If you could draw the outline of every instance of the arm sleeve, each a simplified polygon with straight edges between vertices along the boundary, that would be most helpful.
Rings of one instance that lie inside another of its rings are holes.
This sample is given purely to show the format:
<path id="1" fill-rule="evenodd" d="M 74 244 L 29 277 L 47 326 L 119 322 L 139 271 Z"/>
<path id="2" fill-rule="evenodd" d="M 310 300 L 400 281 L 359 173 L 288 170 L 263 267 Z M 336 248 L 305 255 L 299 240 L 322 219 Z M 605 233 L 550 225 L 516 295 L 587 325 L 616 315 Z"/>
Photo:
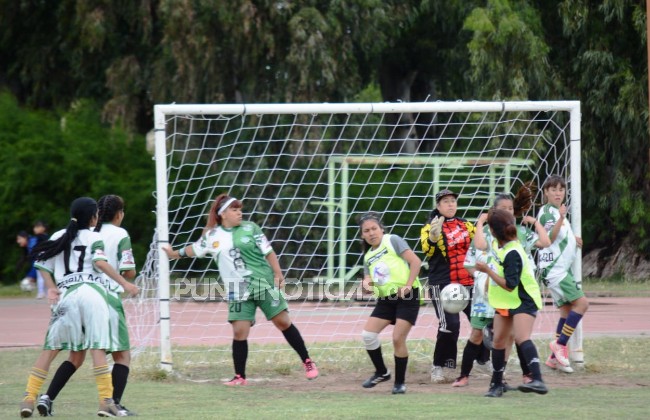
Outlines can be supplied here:
<path id="1" fill-rule="evenodd" d="M 197 258 L 202 258 L 206 256 L 210 251 L 210 247 L 208 244 L 208 236 L 209 232 L 206 232 L 200 239 L 192 244 L 192 250 Z"/>
<path id="2" fill-rule="evenodd" d="M 429 234 L 431 227 L 428 222 L 421 230 L 420 242 L 423 252 L 428 259 L 435 253 L 436 248 L 436 244 L 432 242 L 429 238 Z"/>
<path id="3" fill-rule="evenodd" d="M 93 263 L 97 262 L 98 261 L 107 261 L 108 259 L 105 254 L 104 249 L 104 244 L 103 240 L 99 239 L 94 241 L 91 246 L 92 259 Z"/>
<path id="4" fill-rule="evenodd" d="M 518 286 L 520 282 L 521 276 L 523 269 L 523 262 L 518 252 L 514 251 L 511 251 L 505 256 L 503 264 L 504 272 L 504 276 L 506 283 L 507 288 L 511 290 Z"/>
<path id="5" fill-rule="evenodd" d="M 131 270 L 136 268 L 132 250 L 130 237 L 126 236 L 119 241 L 118 248 L 118 267 L 120 272 Z"/>
<path id="6" fill-rule="evenodd" d="M 464 267 L 467 268 L 473 268 L 476 264 L 477 256 L 477 252 L 478 252 L 474 246 L 473 240 L 468 249 L 464 262 Z"/>
<path id="7" fill-rule="evenodd" d="M 396 235 L 391 235 L 390 240 L 391 244 L 398 255 L 401 255 L 404 251 L 409 250 L 411 249 L 407 243 L 404 239 Z"/>
<path id="8" fill-rule="evenodd" d="M 544 207 L 540 212 L 538 219 L 546 231 L 550 233 L 550 232 L 553 228 L 556 222 L 556 218 L 555 217 L 552 213 L 548 211 L 544 211 Z"/>
<path id="9" fill-rule="evenodd" d="M 254 227 L 254 236 L 255 242 L 261 253 L 265 256 L 274 251 L 269 241 L 265 235 L 260 227 L 253 223 Z"/>

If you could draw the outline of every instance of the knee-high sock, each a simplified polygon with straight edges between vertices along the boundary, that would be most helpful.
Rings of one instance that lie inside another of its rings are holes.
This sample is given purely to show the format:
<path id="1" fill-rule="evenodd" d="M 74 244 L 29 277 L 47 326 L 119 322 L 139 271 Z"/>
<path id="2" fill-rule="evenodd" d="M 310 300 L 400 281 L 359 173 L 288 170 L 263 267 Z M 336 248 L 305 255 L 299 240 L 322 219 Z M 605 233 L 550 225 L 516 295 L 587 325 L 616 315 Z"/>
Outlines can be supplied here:
<path id="1" fill-rule="evenodd" d="M 525 356 L 522 350 L 520 345 L 517 345 L 515 342 L 515 346 L 518 357 L 519 358 L 520 366 L 522 370 L 522 374 L 526 376 L 530 374 L 531 373 L 525 358 Z"/>
<path id="2" fill-rule="evenodd" d="M 481 344 L 475 344 L 470 341 L 468 341 L 464 349 L 461 363 L 461 367 L 460 376 L 462 377 L 469 376 L 473 367 L 473 362 L 482 351 L 482 348 L 486 348 Z"/>
<path id="3" fill-rule="evenodd" d="M 383 358 L 381 346 L 376 349 L 370 350 L 366 350 L 375 368 L 375 373 L 378 375 L 383 375 L 388 371 L 385 365 Z"/>
<path id="4" fill-rule="evenodd" d="M 96 366 L 93 370 L 98 391 L 100 403 L 107 399 L 111 399 L 113 394 L 113 390 L 111 373 L 107 365 L 103 365 L 101 366 Z"/>
<path id="5" fill-rule="evenodd" d="M 567 345 L 569 339 L 573 334 L 576 327 L 580 321 L 582 319 L 583 315 L 573 311 L 571 311 L 568 316 L 565 322 L 561 331 L 561 334 L 557 340 L 558 344 Z"/>
<path id="6" fill-rule="evenodd" d="M 520 344 L 521 350 L 523 354 L 529 369 L 534 380 L 542 380 L 539 357 L 537 350 L 534 344 L 531 340 L 527 340 Z"/>
<path id="7" fill-rule="evenodd" d="M 298 354 L 303 362 L 310 358 L 303 339 L 298 329 L 291 323 L 291 326 L 282 332 L 284 336 L 287 341 L 291 346 Z"/>
<path id="8" fill-rule="evenodd" d="M 234 366 L 235 374 L 239 374 L 242 378 L 246 378 L 246 366 L 248 351 L 248 345 L 247 340 L 233 340 L 232 345 L 232 354 Z"/>
<path id="9" fill-rule="evenodd" d="M 492 360 L 493 368 L 492 381 L 491 379 L 492 384 L 498 385 L 503 383 L 503 375 L 505 368 L 505 349 L 492 349 Z"/>
<path id="10" fill-rule="evenodd" d="M 129 373 L 129 367 L 125 365 L 116 363 L 113 367 L 112 374 L 113 394 L 113 398 L 116 404 L 119 404 L 123 395 L 124 391 L 126 387 Z"/>
<path id="11" fill-rule="evenodd" d="M 36 400 L 41 388 L 47 377 L 48 371 L 44 370 L 34 367 L 32 367 L 30 374 L 28 378 L 28 382 L 26 388 L 24 399 L 27 400 Z"/>
<path id="12" fill-rule="evenodd" d="M 51 400 L 55 400 L 59 393 L 63 388 L 76 371 L 77 369 L 71 361 L 66 360 L 60 365 L 55 374 L 49 386 L 46 394 L 48 395 Z"/>
<path id="13" fill-rule="evenodd" d="M 395 374 L 394 383 L 397 384 L 405 384 L 405 377 L 408 361 L 408 357 L 402 357 L 394 356 L 395 364 Z"/>

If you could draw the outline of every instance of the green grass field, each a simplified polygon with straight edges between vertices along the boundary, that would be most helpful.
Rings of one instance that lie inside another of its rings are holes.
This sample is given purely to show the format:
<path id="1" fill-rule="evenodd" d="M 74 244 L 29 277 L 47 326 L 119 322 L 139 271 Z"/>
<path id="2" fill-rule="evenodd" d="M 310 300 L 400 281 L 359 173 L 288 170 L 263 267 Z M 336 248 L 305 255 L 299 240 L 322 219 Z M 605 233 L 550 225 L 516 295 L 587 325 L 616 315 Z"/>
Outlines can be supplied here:
<path id="1" fill-rule="evenodd" d="M 430 342 L 410 342 L 409 346 L 424 348 L 423 353 L 413 355 L 407 376 L 408 391 L 406 395 L 391 396 L 391 384 L 382 384 L 371 390 L 364 390 L 359 384 L 371 373 L 370 362 L 358 343 L 352 349 L 348 346 L 326 351 L 314 351 L 312 355 L 319 365 L 321 376 L 314 381 L 305 381 L 296 357 L 286 345 L 256 347 L 249 357 L 248 374 L 252 381 L 251 386 L 234 389 L 221 385 L 221 381 L 233 375 L 228 347 L 214 349 L 214 362 L 209 365 L 196 365 L 190 360 L 174 359 L 177 374 L 168 375 L 157 369 L 155 359 L 139 358 L 134 363 L 123 403 L 142 418 L 175 419 L 249 418 L 253 419 L 410 418 L 442 418 L 527 419 L 557 417 L 577 419 L 646 419 L 650 416 L 647 402 L 650 392 L 650 337 L 586 337 L 587 361 L 586 368 L 571 375 L 542 370 L 550 391 L 546 396 L 509 392 L 499 399 L 489 399 L 482 396 L 489 386 L 489 376 L 477 374 L 471 378 L 469 388 L 453 389 L 448 385 L 431 385 L 428 379 Z M 0 350 L 0 419 L 19 418 L 19 405 L 30 368 L 39 353 L 38 349 Z M 56 400 L 54 410 L 58 418 L 72 419 L 96 417 L 97 395 L 90 364 L 86 363 L 74 376 Z M 586 288 L 588 293 L 603 296 L 649 296 L 648 282 L 592 282 Z M 519 379 L 517 362 L 509 364 L 507 376 L 511 384 L 517 384 Z M 391 346 L 385 342 L 384 357 L 388 366 L 392 369 Z M 537 341 L 541 356 L 548 354 L 546 341 Z M 61 354 L 53 365 L 49 379 L 65 356 Z M 465 343 L 462 339 L 459 343 L 459 358 Z"/>
<path id="2" fill-rule="evenodd" d="M 206 419 L 223 417 L 262 419 L 317 418 L 484 418 L 517 419 L 556 416 L 571 418 L 605 419 L 609 418 L 648 419 L 647 400 L 650 394 L 649 338 L 603 338 L 585 340 L 585 347 L 589 349 L 587 368 L 572 375 L 545 371 L 545 379 L 551 391 L 546 396 L 509 392 L 499 399 L 489 399 L 482 396 L 488 387 L 489 377 L 479 375 L 471 380 L 471 387 L 453 390 L 449 385 L 435 385 L 427 383 L 429 363 L 417 361 L 410 365 L 407 379 L 410 391 L 405 395 L 391 396 L 391 384 L 382 384 L 371 390 L 362 389 L 359 384 L 370 372 L 369 362 L 362 357 L 362 350 L 358 355 L 360 362 L 356 368 L 338 369 L 335 361 L 325 358 L 319 365 L 322 377 L 310 382 L 305 380 L 294 359 L 269 361 L 263 354 L 252 355 L 249 365 L 249 376 L 260 378 L 250 386 L 233 389 L 220 384 L 221 379 L 231 374 L 229 366 L 215 370 L 213 380 L 196 382 L 187 377 L 166 376 L 151 368 L 144 368 L 135 364 L 123 403 L 142 418 L 177 418 Z M 38 353 L 36 349 L 0 351 L 0 418 L 19 418 L 19 405 L 28 372 Z M 88 418 L 95 415 L 97 407 L 97 394 L 90 366 L 86 364 L 71 380 L 55 402 L 55 415 L 60 418 Z M 511 384 L 518 382 L 517 365 L 508 378 Z M 390 367 L 390 349 L 387 345 L 384 354 Z M 54 366 L 63 360 L 60 355 Z"/>

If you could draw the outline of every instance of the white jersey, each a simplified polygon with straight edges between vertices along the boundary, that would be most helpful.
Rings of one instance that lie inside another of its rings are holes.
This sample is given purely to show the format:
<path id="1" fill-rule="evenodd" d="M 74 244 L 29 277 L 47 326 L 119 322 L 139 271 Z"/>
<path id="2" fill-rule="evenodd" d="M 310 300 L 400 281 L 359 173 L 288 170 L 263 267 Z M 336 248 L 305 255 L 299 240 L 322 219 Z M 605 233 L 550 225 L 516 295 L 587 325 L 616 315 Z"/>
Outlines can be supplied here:
<path id="1" fill-rule="evenodd" d="M 486 290 L 486 285 L 488 278 L 487 274 L 476 270 L 474 273 L 474 279 L 473 294 L 472 298 L 470 316 L 477 317 L 493 318 L 495 314 L 494 308 L 489 305 Z M 466 255 L 464 263 L 464 268 L 474 268 L 477 262 L 483 262 L 487 264 L 494 270 L 495 268 L 495 256 L 493 246 L 493 238 L 487 225 L 484 225 L 483 230 L 484 236 L 488 245 L 488 249 L 484 251 L 476 248 L 473 239 Z"/>
<path id="2" fill-rule="evenodd" d="M 206 232 L 200 240 L 191 245 L 193 252 L 198 258 L 210 257 L 217 263 L 220 275 L 224 283 L 228 300 L 232 301 L 248 299 L 251 293 L 257 293 L 274 287 L 274 277 L 273 272 L 265 257 L 274 251 L 259 226 L 251 222 L 242 222 L 241 225 L 229 229 L 218 226 Z"/>
<path id="3" fill-rule="evenodd" d="M 43 269 L 51 274 L 58 288 L 62 290 L 65 295 L 65 290 L 74 284 L 83 283 L 93 283 L 100 284 L 107 288 L 107 283 L 101 271 L 95 268 L 94 263 L 98 261 L 108 261 L 104 251 L 104 244 L 100 235 L 87 229 L 83 229 L 78 231 L 77 237 L 71 242 L 69 256 L 66 262 L 64 251 L 47 260 L 43 261 L 36 261 L 34 265 L 38 269 Z M 64 234 L 66 230 L 60 230 L 52 235 L 51 240 L 56 240 Z"/>
<path id="4" fill-rule="evenodd" d="M 576 257 L 577 245 L 575 236 L 571 228 L 569 221 L 565 218 L 561 228 L 555 240 L 549 247 L 539 250 L 538 255 L 538 266 L 542 270 L 543 275 L 546 280 L 553 279 L 561 280 L 569 272 Z M 538 215 L 538 219 L 550 236 L 550 233 L 560 218 L 559 209 L 549 204 L 545 204 L 541 209 Z"/>
<path id="5" fill-rule="evenodd" d="M 43 349 L 58 350 L 110 349 L 109 307 L 106 300 L 108 284 L 105 277 L 100 271 L 95 269 L 94 262 L 107 260 L 102 239 L 98 233 L 82 228 L 70 245 L 70 251 L 67 261 L 65 257 L 66 252 L 62 252 L 47 260 L 34 262 L 36 267 L 47 271 L 51 274 L 58 288 L 62 292 L 58 304 L 52 308 L 52 314 Z M 61 230 L 52 235 L 51 239 L 56 240 L 64 234 L 66 230 Z"/>
<path id="6" fill-rule="evenodd" d="M 130 237 L 125 229 L 109 223 L 103 224 L 99 233 L 104 241 L 104 251 L 108 262 L 114 269 L 120 273 L 125 271 L 134 270 L 136 266 L 134 260 Z M 109 290 L 114 293 L 119 294 L 124 292 L 124 288 L 114 280 L 106 277 L 110 285 Z"/>

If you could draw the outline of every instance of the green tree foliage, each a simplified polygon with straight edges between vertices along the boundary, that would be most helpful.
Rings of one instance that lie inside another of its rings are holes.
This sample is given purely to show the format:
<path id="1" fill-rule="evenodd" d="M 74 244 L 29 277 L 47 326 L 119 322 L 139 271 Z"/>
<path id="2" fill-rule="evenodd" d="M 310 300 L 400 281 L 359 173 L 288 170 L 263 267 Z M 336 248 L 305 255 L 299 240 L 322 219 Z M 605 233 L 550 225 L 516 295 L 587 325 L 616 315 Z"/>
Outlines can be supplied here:
<path id="1" fill-rule="evenodd" d="M 631 231 L 642 250 L 650 249 L 650 171 L 648 165 L 648 128 L 646 26 L 645 3 L 637 0 L 444 0 L 150 0 L 28 1 L 0 0 L 0 86 L 9 89 L 21 103 L 36 109 L 81 111 L 79 98 L 90 98 L 100 106 L 102 121 L 142 135 L 152 127 L 152 108 L 154 103 L 298 102 L 351 101 L 366 89 L 380 90 L 383 101 L 530 99 L 578 99 L 582 102 L 583 187 L 584 234 L 587 248 L 616 242 Z M 436 117 L 431 115 L 404 115 L 395 120 L 395 129 L 390 134 L 394 151 L 411 152 L 438 147 L 435 133 L 412 129 Z M 59 121 L 42 124 L 59 131 Z M 79 165 L 56 156 L 58 164 Z"/>
<path id="2" fill-rule="evenodd" d="M 626 0 L 614 0 L 603 2 L 578 0 L 556 2 L 558 14 L 547 19 L 560 17 L 564 36 L 553 40 L 552 48 L 557 51 L 553 59 L 565 87 L 564 96 L 570 94 L 582 102 L 583 192 L 584 226 L 588 227 L 584 234 L 588 240 L 604 245 L 614 244 L 630 233 L 641 251 L 650 253 L 650 152 L 648 137 L 648 74 L 645 2 Z"/>
<path id="3" fill-rule="evenodd" d="M 31 231 L 31 224 L 38 219 L 49 221 L 51 233 L 66 226 L 69 218 L 69 204 L 77 196 L 90 196 L 96 199 L 105 194 L 119 194 L 125 199 L 127 216 L 124 223 L 132 238 L 137 260 L 143 263 L 156 221 L 151 211 L 154 205 L 151 192 L 154 188 L 153 163 L 145 148 L 143 138 L 131 136 L 120 130 L 106 128 L 100 123 L 99 110 L 91 101 L 77 101 L 70 110 L 60 115 L 39 111 L 30 111 L 19 107 L 14 98 L 4 92 L 0 96 L 0 148 L 4 151 L 0 155 L 0 213 L 4 215 L 0 233 L 5 251 L 0 256 L 0 278 L 5 282 L 15 282 L 23 273 L 15 273 L 14 268 L 21 251 L 14 243 L 17 232 L 21 230 Z"/>

